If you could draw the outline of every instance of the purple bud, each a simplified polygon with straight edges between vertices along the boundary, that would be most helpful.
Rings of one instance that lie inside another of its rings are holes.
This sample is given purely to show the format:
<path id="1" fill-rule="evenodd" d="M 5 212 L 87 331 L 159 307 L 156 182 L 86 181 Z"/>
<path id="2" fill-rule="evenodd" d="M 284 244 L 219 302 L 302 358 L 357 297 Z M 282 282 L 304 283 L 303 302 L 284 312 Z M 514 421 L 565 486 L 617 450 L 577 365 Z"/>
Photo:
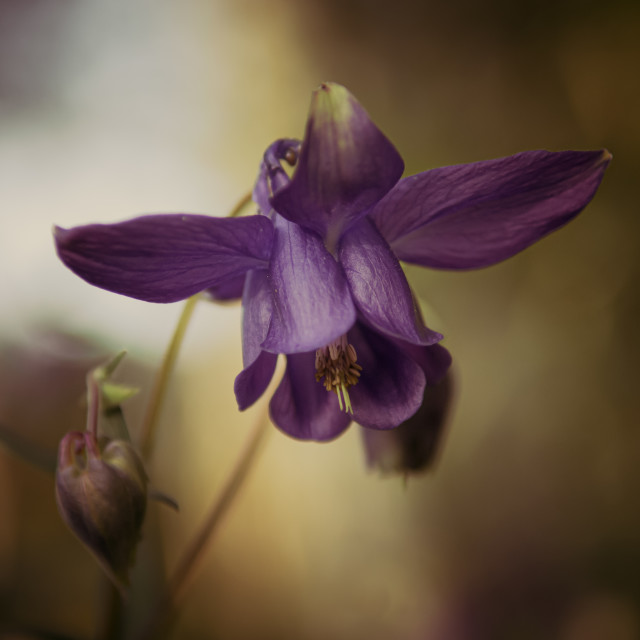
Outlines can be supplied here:
<path id="1" fill-rule="evenodd" d="M 362 429 L 362 433 L 367 465 L 371 469 L 377 468 L 383 474 L 402 474 L 406 475 L 426 471 L 432 464 L 443 432 L 452 395 L 452 377 L 450 371 L 438 384 L 425 387 L 422 405 L 414 415 L 394 429 L 384 430 Z"/>
<path id="2" fill-rule="evenodd" d="M 56 498 L 60 514 L 73 533 L 80 539 L 100 563 L 109 576 L 121 589 L 128 584 L 128 572 L 133 560 L 145 514 L 147 498 L 147 478 L 142 462 L 130 444 L 125 441 L 102 438 L 98 441 L 90 432 L 70 432 L 60 441 L 56 477 Z"/>

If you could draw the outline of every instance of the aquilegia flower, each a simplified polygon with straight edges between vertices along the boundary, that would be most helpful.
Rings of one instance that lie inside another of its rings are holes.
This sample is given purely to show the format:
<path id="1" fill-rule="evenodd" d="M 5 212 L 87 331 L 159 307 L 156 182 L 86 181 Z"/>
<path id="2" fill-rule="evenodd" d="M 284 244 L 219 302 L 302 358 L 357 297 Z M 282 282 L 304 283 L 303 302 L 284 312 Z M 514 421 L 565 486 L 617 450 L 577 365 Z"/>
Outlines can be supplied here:
<path id="1" fill-rule="evenodd" d="M 303 142 L 282 138 L 266 149 L 253 195 L 260 214 L 241 218 L 216 218 L 198 215 L 151 215 L 116 224 L 84 226 L 55 232 L 58 254 L 69 268 L 94 286 L 150 302 L 175 302 L 207 289 L 217 299 L 243 298 L 243 371 L 236 377 L 235 392 L 240 409 L 246 409 L 263 394 L 274 373 L 277 354 L 286 354 L 286 372 L 270 402 L 271 417 L 280 429 L 299 439 L 329 440 L 342 433 L 353 419 L 366 428 L 393 429 L 417 412 L 426 386 L 440 382 L 452 362 L 448 352 L 438 343 L 443 337 L 425 326 L 399 261 L 448 270 L 484 267 L 510 257 L 573 218 L 592 199 L 611 156 L 605 151 L 528 152 L 497 160 L 436 169 L 402 179 L 404 164 L 398 152 L 345 87 L 327 82 L 314 93 Z M 297 165 L 290 179 L 283 164 Z"/>

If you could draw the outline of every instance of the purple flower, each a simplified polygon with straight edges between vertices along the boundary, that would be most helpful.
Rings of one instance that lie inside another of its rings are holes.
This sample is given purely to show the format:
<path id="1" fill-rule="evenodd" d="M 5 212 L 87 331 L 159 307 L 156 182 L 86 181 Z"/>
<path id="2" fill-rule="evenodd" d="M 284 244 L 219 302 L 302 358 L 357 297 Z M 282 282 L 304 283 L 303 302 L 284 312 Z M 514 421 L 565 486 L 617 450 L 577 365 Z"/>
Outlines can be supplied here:
<path id="1" fill-rule="evenodd" d="M 450 355 L 438 342 L 442 337 L 424 325 L 399 260 L 436 268 L 461 269 L 483 267 L 508 258 L 573 218 L 592 199 L 611 156 L 606 151 L 528 152 L 497 160 L 436 169 L 401 179 L 404 161 L 346 88 L 328 82 L 315 91 L 303 141 L 279 139 L 265 151 L 253 196 L 261 214 L 242 218 L 217 218 L 182 214 L 145 216 L 113 225 L 91 225 L 55 232 L 59 256 L 70 269 L 92 284 L 131 297 L 154 302 L 173 302 L 207 289 L 217 299 L 243 298 L 243 370 L 236 379 L 235 390 L 239 407 L 244 410 L 263 394 L 273 375 L 277 354 L 287 354 L 286 372 L 270 403 L 272 419 L 283 431 L 301 439 L 328 440 L 342 433 L 353 419 L 367 428 L 393 429 L 416 413 L 422 402 L 424 388 L 442 380 L 450 364 Z M 291 179 L 283 166 L 297 165 Z"/>

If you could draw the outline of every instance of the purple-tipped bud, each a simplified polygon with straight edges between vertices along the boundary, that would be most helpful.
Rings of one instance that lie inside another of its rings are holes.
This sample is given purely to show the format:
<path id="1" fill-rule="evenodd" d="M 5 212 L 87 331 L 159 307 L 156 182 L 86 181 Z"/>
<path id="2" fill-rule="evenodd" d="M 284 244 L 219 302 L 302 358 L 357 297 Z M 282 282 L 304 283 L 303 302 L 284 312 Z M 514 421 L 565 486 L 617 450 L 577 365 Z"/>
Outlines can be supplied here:
<path id="1" fill-rule="evenodd" d="M 147 494 L 147 478 L 143 465 L 130 443 L 122 440 L 110 440 L 103 437 L 98 441 L 90 432 L 70 432 L 60 441 L 56 477 L 56 498 L 60 514 L 73 533 L 79 538 L 96 558 L 110 577 L 121 589 L 128 584 L 128 572 L 133 560 L 146 510 Z"/>
<path id="2" fill-rule="evenodd" d="M 451 375 L 450 371 L 437 385 L 425 387 L 423 402 L 419 410 L 410 418 L 396 428 L 387 430 L 362 429 L 362 433 L 367 465 L 371 469 L 377 468 L 382 474 L 408 474 L 425 471 L 432 465 L 444 428 L 452 393 Z"/>

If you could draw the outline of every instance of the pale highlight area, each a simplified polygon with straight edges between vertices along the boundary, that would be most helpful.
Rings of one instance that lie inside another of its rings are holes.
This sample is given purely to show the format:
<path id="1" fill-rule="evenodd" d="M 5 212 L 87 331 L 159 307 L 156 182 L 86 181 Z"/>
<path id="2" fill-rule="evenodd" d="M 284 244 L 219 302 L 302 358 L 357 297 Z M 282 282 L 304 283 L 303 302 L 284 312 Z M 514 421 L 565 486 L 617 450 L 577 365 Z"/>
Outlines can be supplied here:
<path id="1" fill-rule="evenodd" d="M 161 350 L 179 311 L 174 307 L 141 303 L 94 289 L 67 271 L 55 257 L 51 232 L 54 223 L 64 227 L 95 222 L 113 222 L 145 213 L 182 212 L 226 216 L 238 198 L 252 188 L 263 149 L 280 134 L 301 134 L 309 91 L 298 91 L 297 85 L 314 86 L 307 76 L 304 61 L 290 56 L 290 16 L 260 5 L 245 14 L 240 4 L 196 2 L 185 5 L 163 2 L 152 5 L 115 2 L 70 5 L 61 60 L 56 68 L 55 90 L 34 104 L 0 109 L 0 203 L 7 228 L 0 237 L 0 268 L 12 275 L 0 284 L 3 306 L 0 330 L 18 332 L 25 319 L 44 315 L 58 319 L 75 329 L 108 333 L 126 344 L 135 343 Z M 45 15 L 41 23 L 33 20 L 23 37 L 47 41 Z"/>

